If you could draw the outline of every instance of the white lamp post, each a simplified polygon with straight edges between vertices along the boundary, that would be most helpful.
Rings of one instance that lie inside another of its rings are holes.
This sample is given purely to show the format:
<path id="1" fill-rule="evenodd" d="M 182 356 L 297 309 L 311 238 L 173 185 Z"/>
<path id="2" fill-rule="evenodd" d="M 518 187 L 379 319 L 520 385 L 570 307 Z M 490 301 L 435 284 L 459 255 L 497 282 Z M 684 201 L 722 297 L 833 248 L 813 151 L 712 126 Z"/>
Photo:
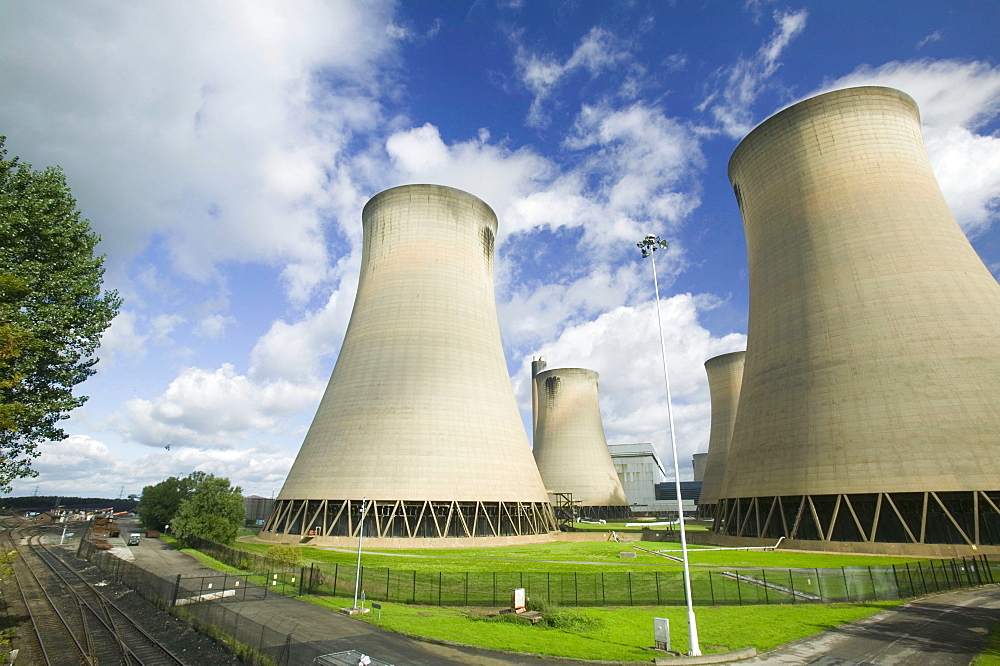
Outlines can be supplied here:
<path id="1" fill-rule="evenodd" d="M 367 507 L 367 499 L 363 497 L 361 509 L 361 516 L 359 526 L 359 541 L 357 562 L 356 575 L 356 580 L 353 609 L 358 609 L 358 596 L 360 580 L 360 567 L 363 536 L 363 525 Z"/>
<path id="2" fill-rule="evenodd" d="M 692 598 L 689 562 L 685 531 L 677 449 L 672 411 L 671 396 L 666 354 L 661 317 L 657 275 L 655 264 L 655 250 L 668 248 L 667 242 L 650 233 L 638 245 L 644 258 L 648 257 L 652 259 L 656 308 L 667 400 L 667 408 L 675 481 L 675 485 L 683 565 L 683 576 L 687 608 L 690 650 L 689 655 L 694 656 L 701 655 Z"/>

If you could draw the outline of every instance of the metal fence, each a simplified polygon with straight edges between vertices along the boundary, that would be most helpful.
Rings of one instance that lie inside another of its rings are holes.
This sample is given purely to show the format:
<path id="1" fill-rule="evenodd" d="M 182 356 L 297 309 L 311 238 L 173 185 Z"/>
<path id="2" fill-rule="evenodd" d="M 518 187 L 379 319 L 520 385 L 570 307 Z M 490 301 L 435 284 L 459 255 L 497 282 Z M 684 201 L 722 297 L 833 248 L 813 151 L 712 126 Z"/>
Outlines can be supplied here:
<path id="1" fill-rule="evenodd" d="M 565 606 L 656 606 L 685 604 L 682 571 L 473 572 L 432 572 L 361 566 L 360 587 L 368 599 L 418 605 L 451 606 L 506 606 L 513 588 L 524 588 L 528 597 Z M 693 604 L 704 606 L 855 602 L 905 599 L 935 592 L 990 583 L 1000 579 L 1000 563 L 990 562 L 984 554 L 976 557 L 920 561 L 913 564 L 881 566 L 826 568 L 740 568 L 712 570 L 696 569 L 691 571 Z M 353 564 L 315 564 L 298 572 L 298 592 L 293 584 L 285 584 L 285 594 L 311 594 L 321 596 L 352 596 L 358 570 Z M 194 547 L 234 567 L 263 571 L 273 577 L 273 564 L 266 557 L 199 538 Z M 285 572 L 286 580 L 297 572 Z"/>
<path id="2" fill-rule="evenodd" d="M 656 606 L 685 604 L 682 571 L 560 572 L 420 572 L 361 566 L 360 586 L 368 599 L 420 605 L 451 606 L 507 606 L 512 588 L 525 588 L 527 597 L 565 606 Z M 910 566 L 820 568 L 699 570 L 691 571 L 693 603 L 704 606 L 848 602 L 898 600 L 951 589 L 992 583 L 1000 565 L 981 557 L 936 561 L 923 561 Z M 356 566 L 336 564 L 317 567 L 307 574 L 305 591 L 315 595 L 349 596 L 354 592 Z"/>

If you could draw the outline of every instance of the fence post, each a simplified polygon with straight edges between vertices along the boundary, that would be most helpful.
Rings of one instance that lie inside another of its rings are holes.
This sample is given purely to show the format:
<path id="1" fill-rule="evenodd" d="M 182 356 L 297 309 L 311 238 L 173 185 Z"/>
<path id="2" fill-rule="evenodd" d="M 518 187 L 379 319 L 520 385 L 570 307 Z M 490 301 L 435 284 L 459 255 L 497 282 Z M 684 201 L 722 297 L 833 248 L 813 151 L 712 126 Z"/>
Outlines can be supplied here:
<path id="1" fill-rule="evenodd" d="M 176 576 L 172 599 L 170 606 L 174 607 L 178 598 L 180 586 L 181 578 L 181 574 L 177 574 Z"/>
<path id="2" fill-rule="evenodd" d="M 632 586 L 631 571 L 627 572 L 627 576 L 629 596 L 629 605 L 631 606 L 633 605 Z"/>
<path id="3" fill-rule="evenodd" d="M 442 590 L 442 572 L 439 571 L 438 595 L 438 606 L 441 606 Z"/>
<path id="4" fill-rule="evenodd" d="M 339 563 L 335 563 L 335 569 L 333 589 L 333 595 L 337 597 L 337 588 L 339 576 Z"/>
<path id="5" fill-rule="evenodd" d="M 465 571 L 465 605 L 467 606 L 469 605 L 468 600 L 469 574 L 469 571 Z"/>
<path id="6" fill-rule="evenodd" d="M 738 597 L 738 602 L 741 607 L 742 603 L 741 584 L 739 570 L 735 570 L 736 582 Z"/>
<path id="7" fill-rule="evenodd" d="M 764 584 L 763 586 L 765 597 L 765 604 L 769 605 L 768 584 L 767 586 L 766 575 L 765 571 L 762 567 L 761 572 L 762 580 Z"/>
<path id="8" fill-rule="evenodd" d="M 660 596 L 660 588 L 659 583 L 658 572 L 654 572 L 654 576 L 655 586 L 656 591 L 657 605 L 661 605 Z"/>
<path id="9" fill-rule="evenodd" d="M 492 573 L 492 605 L 497 606 L 496 593 L 496 573 L 494 570 Z"/>
<path id="10" fill-rule="evenodd" d="M 918 568 L 918 575 L 921 581 L 922 587 L 924 594 L 928 593 L 926 582 L 923 573 L 921 564 L 918 560 L 917 564 Z"/>
<path id="11" fill-rule="evenodd" d="M 792 569 L 788 568 L 789 580 L 789 587 L 791 591 L 792 603 L 795 604 L 796 602 L 796 594 L 792 574 Z"/>
<path id="12" fill-rule="evenodd" d="M 416 603 L 417 576 L 416 569 L 413 572 L 413 596 L 412 603 Z"/>
<path id="13" fill-rule="evenodd" d="M 845 588 L 845 593 L 847 597 L 847 601 L 852 601 L 851 596 L 849 588 L 848 580 L 846 574 L 846 567 L 841 567 L 844 580 Z"/>
<path id="14" fill-rule="evenodd" d="M 391 569 L 387 567 L 386 587 L 385 598 L 386 601 L 391 601 L 390 592 Z"/>
<path id="15" fill-rule="evenodd" d="M 300 569 L 299 592 L 299 596 L 303 596 L 305 587 L 304 588 L 305 582 L 305 568 L 303 565 Z"/>
<path id="16" fill-rule="evenodd" d="M 551 602 L 551 572 L 547 572 L 546 581 L 546 593 L 547 601 Z"/>
<path id="17" fill-rule="evenodd" d="M 901 592 L 899 583 L 898 574 L 895 564 L 891 564 L 895 586 L 897 591 L 897 598 L 903 598 Z"/>
<path id="18" fill-rule="evenodd" d="M 819 573 L 818 568 L 814 568 L 815 575 L 816 579 L 817 589 L 820 599 L 821 604 L 825 600 L 822 588 L 822 580 Z"/>
<path id="19" fill-rule="evenodd" d="M 577 573 L 578 572 L 574 571 L 574 593 L 575 605 L 579 607 L 578 580 Z"/>
<path id="20" fill-rule="evenodd" d="M 910 588 L 910 596 L 916 596 L 916 592 L 911 573 L 909 568 L 908 563 L 905 563 L 907 578 L 909 582 Z"/>
<path id="21" fill-rule="evenodd" d="M 876 586 L 871 568 L 871 566 L 867 567 L 872 585 L 872 593 L 875 601 L 878 601 L 878 596 Z"/>
<path id="22" fill-rule="evenodd" d="M 710 593 L 711 603 L 714 607 L 715 604 L 714 593 L 714 588 L 712 576 L 712 572 L 710 570 L 708 573 L 708 578 L 710 585 Z"/>
<path id="23" fill-rule="evenodd" d="M 602 605 L 606 605 L 605 586 L 605 582 L 604 573 L 602 570 L 601 575 L 601 583 L 602 601 Z"/>

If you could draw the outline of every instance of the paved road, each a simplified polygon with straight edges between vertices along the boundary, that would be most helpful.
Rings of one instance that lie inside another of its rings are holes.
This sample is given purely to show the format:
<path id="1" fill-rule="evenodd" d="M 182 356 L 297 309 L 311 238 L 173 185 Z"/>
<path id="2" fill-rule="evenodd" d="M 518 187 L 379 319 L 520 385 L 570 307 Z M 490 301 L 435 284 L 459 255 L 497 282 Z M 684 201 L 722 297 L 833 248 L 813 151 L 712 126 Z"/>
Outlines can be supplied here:
<path id="1" fill-rule="evenodd" d="M 1000 619 L 1000 586 L 955 591 L 924 598 L 892 610 L 797 641 L 740 664 L 754 665 L 877 666 L 965 666 L 983 649 L 988 632 Z"/>

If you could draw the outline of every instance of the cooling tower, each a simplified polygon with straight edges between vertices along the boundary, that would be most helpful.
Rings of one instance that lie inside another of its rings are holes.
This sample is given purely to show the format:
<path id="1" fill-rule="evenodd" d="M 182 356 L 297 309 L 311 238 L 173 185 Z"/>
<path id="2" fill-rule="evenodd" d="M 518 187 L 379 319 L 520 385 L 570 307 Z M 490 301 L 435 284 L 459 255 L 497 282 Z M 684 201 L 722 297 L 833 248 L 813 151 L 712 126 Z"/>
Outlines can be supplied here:
<path id="1" fill-rule="evenodd" d="M 437 185 L 410 185 L 387 190 L 370 199 L 363 211 L 363 250 L 357 296 L 336 366 L 317 412 L 261 537 L 281 541 L 309 540 L 321 544 L 356 543 L 363 499 L 369 501 L 364 524 L 365 543 L 406 543 L 407 547 L 535 541 L 555 528 L 553 512 L 534 461 L 513 394 L 500 339 L 494 298 L 493 267 L 497 216 L 484 202 L 465 192 Z"/>
<path id="2" fill-rule="evenodd" d="M 697 483 L 703 482 L 708 455 L 707 451 L 706 453 L 695 453 L 692 457 L 693 481 Z"/>
<path id="3" fill-rule="evenodd" d="M 709 447 L 699 502 L 699 507 L 714 505 L 718 502 L 720 489 L 724 478 L 731 439 L 737 412 L 744 367 L 745 351 L 738 351 L 714 357 L 705 362 L 705 366 L 709 384 L 711 403 L 711 425 Z"/>
<path id="4" fill-rule="evenodd" d="M 735 149 L 728 171 L 743 218 L 749 257 L 750 302 L 747 349 L 741 393 L 716 518 L 717 530 L 728 536 L 873 543 L 887 552 L 929 552 L 920 544 L 963 544 L 1000 544 L 1000 287 L 966 239 L 941 195 L 923 144 L 918 110 L 912 98 L 892 88 L 866 87 L 825 93 L 783 110 L 752 131 Z"/>
<path id="5" fill-rule="evenodd" d="M 598 390 L 598 372 L 577 368 L 562 368 L 540 372 L 534 377 L 536 406 L 533 454 L 545 486 L 550 493 L 571 494 L 580 516 L 609 519 L 622 519 L 631 516 L 627 500 L 608 449 L 600 414 Z"/>

